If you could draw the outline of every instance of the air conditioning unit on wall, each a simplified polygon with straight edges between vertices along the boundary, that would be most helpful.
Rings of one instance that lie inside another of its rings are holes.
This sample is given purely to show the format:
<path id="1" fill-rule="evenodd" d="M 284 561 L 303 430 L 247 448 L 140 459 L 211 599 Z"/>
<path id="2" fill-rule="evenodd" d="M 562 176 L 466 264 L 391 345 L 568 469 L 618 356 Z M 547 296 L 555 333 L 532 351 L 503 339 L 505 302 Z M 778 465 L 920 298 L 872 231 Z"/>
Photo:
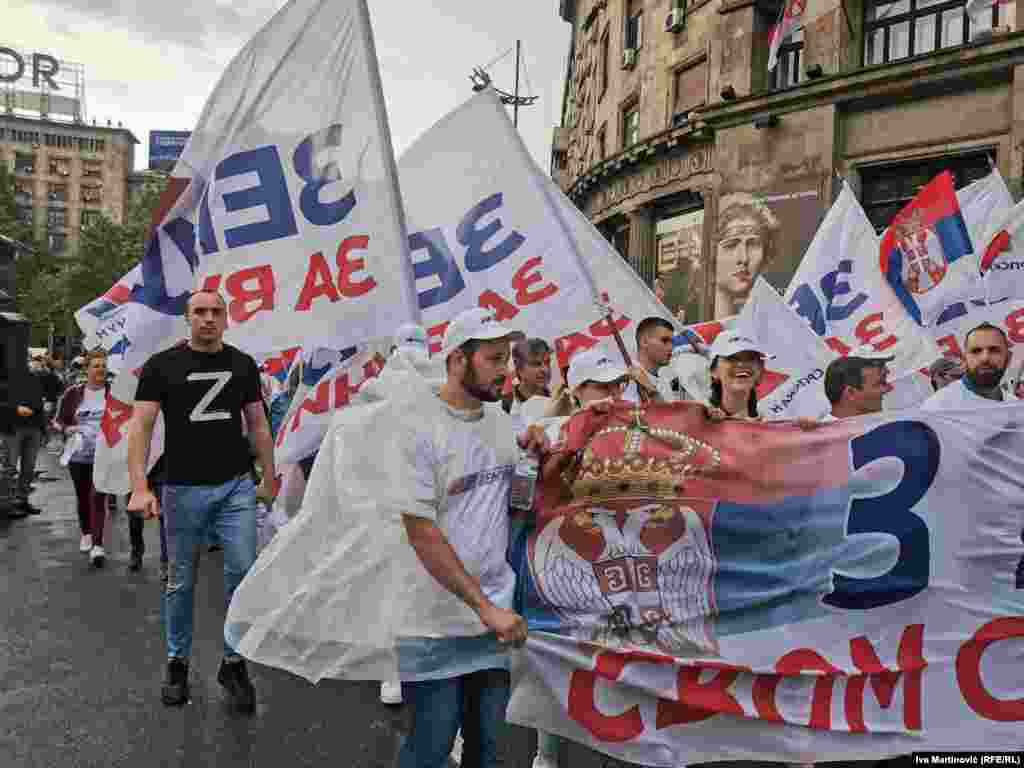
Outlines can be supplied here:
<path id="1" fill-rule="evenodd" d="M 622 63 L 622 69 L 629 70 L 633 69 L 636 64 L 637 51 L 633 48 L 627 48 L 623 50 Z"/>
<path id="2" fill-rule="evenodd" d="M 665 31 L 674 33 L 679 31 L 684 27 L 685 17 L 685 11 L 680 8 L 673 8 L 666 17 L 665 24 Z"/>

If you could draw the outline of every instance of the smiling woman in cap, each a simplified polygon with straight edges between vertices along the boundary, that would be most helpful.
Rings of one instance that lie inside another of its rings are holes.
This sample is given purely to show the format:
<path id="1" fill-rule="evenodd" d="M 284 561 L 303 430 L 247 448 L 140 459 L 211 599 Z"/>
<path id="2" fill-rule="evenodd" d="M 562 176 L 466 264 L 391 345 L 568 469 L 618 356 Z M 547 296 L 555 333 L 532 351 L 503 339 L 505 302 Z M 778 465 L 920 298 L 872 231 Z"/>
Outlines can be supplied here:
<path id="1" fill-rule="evenodd" d="M 755 340 L 736 332 L 722 332 L 716 339 L 711 348 L 711 396 L 709 402 L 712 418 L 736 417 L 758 419 L 756 388 L 764 372 L 764 360 L 771 358 Z"/>

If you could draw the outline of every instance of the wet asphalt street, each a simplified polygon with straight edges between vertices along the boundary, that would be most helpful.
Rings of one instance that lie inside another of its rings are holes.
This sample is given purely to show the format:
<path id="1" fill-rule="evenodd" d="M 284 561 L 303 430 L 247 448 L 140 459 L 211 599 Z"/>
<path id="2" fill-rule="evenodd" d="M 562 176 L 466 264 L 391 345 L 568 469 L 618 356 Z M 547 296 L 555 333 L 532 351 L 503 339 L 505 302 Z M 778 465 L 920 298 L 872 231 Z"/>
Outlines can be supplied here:
<path id="1" fill-rule="evenodd" d="M 296 768 L 313 765 L 349 768 L 391 768 L 406 726 L 404 710 L 380 705 L 376 683 L 326 682 L 316 686 L 281 671 L 249 665 L 257 693 L 257 713 L 246 717 L 232 713 L 216 680 L 224 609 L 221 555 L 204 553 L 196 594 L 196 637 L 191 669 L 192 701 L 182 708 L 165 708 L 159 698 L 165 660 L 161 629 L 158 527 L 147 522 L 145 563 L 140 573 L 129 573 L 127 521 L 120 520 L 106 536 L 109 555 L 105 569 L 95 570 L 78 550 L 79 534 L 72 487 L 66 470 L 57 464 L 56 440 L 40 456 L 37 468 L 42 471 L 31 500 L 43 514 L 11 521 L 0 511 L 0 764 L 0 768 L 147 768 L 213 766 L 220 768 Z M 529 731 L 508 726 L 505 766 L 529 768 L 531 760 Z M 576 747 L 563 765 L 597 767 L 618 764 Z"/>

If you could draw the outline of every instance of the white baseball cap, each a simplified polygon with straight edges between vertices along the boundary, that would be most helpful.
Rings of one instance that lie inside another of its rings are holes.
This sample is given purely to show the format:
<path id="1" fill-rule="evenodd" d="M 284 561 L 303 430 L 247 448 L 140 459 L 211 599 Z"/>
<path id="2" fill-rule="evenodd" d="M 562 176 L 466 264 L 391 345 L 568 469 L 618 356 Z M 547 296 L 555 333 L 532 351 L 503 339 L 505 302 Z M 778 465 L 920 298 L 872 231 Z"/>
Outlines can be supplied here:
<path id="1" fill-rule="evenodd" d="M 852 350 L 846 357 L 856 358 L 886 363 L 891 362 L 895 359 L 895 355 L 888 355 L 878 351 L 872 344 L 864 344 Z"/>
<path id="2" fill-rule="evenodd" d="M 766 359 L 771 359 L 775 356 L 766 353 L 761 345 L 753 339 L 740 333 L 729 331 L 723 331 L 716 338 L 711 347 L 710 354 L 712 360 L 719 357 L 724 357 L 728 358 L 743 352 L 754 352 Z"/>
<path id="3" fill-rule="evenodd" d="M 593 381 L 601 383 L 609 383 L 619 380 L 627 375 L 627 370 L 622 364 L 614 361 L 607 351 L 598 347 L 577 352 L 571 359 L 567 379 L 570 390 L 574 390 L 582 384 L 588 381 Z"/>
<path id="4" fill-rule="evenodd" d="M 470 340 L 489 341 L 504 339 L 522 338 L 522 334 L 499 324 L 492 311 L 484 308 L 474 308 L 460 313 L 449 323 L 443 338 L 441 353 L 441 357 L 446 360 L 449 355 Z"/>
<path id="5" fill-rule="evenodd" d="M 394 345 L 399 351 L 418 353 L 422 354 L 425 353 L 429 356 L 429 349 L 428 336 L 425 329 L 421 326 L 413 323 L 407 323 L 399 327 L 394 336 Z"/>

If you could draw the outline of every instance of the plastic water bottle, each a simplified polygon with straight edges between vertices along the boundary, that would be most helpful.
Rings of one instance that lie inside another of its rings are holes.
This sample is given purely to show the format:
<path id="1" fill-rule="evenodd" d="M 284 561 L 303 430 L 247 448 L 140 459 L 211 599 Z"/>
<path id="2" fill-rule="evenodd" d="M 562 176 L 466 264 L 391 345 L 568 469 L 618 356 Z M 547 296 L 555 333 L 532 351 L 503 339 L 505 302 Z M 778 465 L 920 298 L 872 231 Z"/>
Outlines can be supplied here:
<path id="1" fill-rule="evenodd" d="M 534 496 L 539 470 L 539 460 L 534 456 L 527 453 L 522 453 L 515 467 L 510 487 L 510 506 L 514 509 L 520 511 L 530 511 L 533 507 Z"/>

